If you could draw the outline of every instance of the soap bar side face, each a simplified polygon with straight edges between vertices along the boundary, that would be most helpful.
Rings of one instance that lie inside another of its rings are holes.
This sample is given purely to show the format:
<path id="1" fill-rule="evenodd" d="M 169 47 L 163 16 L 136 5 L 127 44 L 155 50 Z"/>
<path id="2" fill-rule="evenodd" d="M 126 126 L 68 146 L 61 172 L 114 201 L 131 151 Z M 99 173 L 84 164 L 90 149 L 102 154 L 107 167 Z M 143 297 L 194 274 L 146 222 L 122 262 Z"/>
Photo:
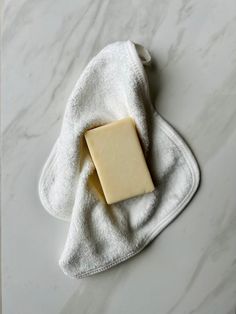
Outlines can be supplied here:
<path id="1" fill-rule="evenodd" d="M 153 191 L 154 187 L 144 156 L 138 137 L 133 120 L 131 118 L 127 118 L 90 130 L 86 132 L 85 136 L 91 156 L 95 165 L 107 203 L 110 204 L 135 196 Z"/>

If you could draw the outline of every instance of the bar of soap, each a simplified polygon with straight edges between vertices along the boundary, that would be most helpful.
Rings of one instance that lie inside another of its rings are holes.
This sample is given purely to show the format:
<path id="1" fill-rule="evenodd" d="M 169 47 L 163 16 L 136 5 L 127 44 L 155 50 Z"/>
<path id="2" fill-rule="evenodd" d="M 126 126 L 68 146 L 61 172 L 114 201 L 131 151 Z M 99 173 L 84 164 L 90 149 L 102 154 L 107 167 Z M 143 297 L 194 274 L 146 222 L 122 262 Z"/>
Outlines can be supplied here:
<path id="1" fill-rule="evenodd" d="M 85 134 L 85 138 L 100 181 L 105 198 L 107 203 L 110 204 L 139 195 L 153 191 L 154 187 L 143 153 L 136 130 L 134 121 L 130 118 L 126 118 L 87 131 Z"/>

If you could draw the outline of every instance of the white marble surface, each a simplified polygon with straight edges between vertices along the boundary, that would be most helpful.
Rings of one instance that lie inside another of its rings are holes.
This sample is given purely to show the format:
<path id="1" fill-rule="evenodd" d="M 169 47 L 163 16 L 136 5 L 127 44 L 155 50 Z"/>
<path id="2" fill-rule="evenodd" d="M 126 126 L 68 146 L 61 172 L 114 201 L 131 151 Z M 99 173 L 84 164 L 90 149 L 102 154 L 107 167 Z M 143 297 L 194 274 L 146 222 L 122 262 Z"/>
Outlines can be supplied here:
<path id="1" fill-rule="evenodd" d="M 236 140 L 236 0 L 159 0 L 110 1 L 62 0 L 6 0 L 3 25 L 2 94 L 3 164 L 2 238 L 3 314 L 72 314 L 76 313 L 97 314 L 115 313 L 156 314 L 234 314 L 236 305 Z M 197 195 L 187 208 L 145 251 L 129 261 L 104 273 L 78 281 L 69 279 L 63 275 L 57 264 L 66 236 L 68 225 L 51 217 L 43 209 L 37 196 L 37 184 L 40 170 L 59 131 L 66 100 L 77 78 L 90 58 L 109 42 L 128 38 L 144 45 L 151 51 L 156 65 L 149 71 L 153 100 L 160 113 L 178 129 L 190 144 L 199 160 L 202 172 L 202 185 Z"/>

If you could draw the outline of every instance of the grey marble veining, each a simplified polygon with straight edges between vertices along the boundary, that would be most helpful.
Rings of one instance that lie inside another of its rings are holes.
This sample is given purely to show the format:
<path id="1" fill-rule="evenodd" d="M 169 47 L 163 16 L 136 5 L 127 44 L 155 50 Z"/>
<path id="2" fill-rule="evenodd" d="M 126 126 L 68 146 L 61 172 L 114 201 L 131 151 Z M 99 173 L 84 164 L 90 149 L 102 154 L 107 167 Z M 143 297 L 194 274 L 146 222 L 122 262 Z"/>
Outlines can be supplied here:
<path id="1" fill-rule="evenodd" d="M 2 92 L 3 174 L 2 197 L 2 238 L 3 314 L 52 314 L 56 313 L 67 314 L 81 313 L 94 314 L 118 313 L 204 314 L 234 314 L 236 307 L 236 169 L 235 162 L 236 140 L 236 2 L 232 0 L 214 0 L 198 1 L 194 0 L 98 1 L 6 0 L 4 7 L 4 17 L 2 25 Z M 99 275 L 78 281 L 69 279 L 62 274 L 57 264 L 65 240 L 68 227 L 66 223 L 56 220 L 44 211 L 37 196 L 37 183 L 41 168 L 59 131 L 66 101 L 76 81 L 89 59 L 109 42 L 128 39 L 141 43 L 149 49 L 153 57 L 153 65 L 148 72 L 153 103 L 163 116 L 175 126 L 187 140 L 198 158 L 202 171 L 202 183 L 198 193 L 186 210 L 142 253 L 123 264 Z"/>

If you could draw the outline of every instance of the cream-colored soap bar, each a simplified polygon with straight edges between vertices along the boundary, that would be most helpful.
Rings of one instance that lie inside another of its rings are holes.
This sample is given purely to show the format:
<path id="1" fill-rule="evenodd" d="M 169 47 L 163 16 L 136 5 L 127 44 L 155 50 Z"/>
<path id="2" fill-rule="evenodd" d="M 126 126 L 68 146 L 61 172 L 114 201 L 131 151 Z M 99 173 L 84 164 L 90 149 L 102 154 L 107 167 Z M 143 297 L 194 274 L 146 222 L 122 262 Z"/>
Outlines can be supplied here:
<path id="1" fill-rule="evenodd" d="M 85 137 L 91 156 L 96 168 L 98 175 L 107 203 L 110 204 L 139 195 L 153 191 L 154 187 L 143 153 L 136 130 L 134 122 L 131 118 L 124 118 L 126 119 L 119 120 L 90 130 L 85 133 Z"/>

